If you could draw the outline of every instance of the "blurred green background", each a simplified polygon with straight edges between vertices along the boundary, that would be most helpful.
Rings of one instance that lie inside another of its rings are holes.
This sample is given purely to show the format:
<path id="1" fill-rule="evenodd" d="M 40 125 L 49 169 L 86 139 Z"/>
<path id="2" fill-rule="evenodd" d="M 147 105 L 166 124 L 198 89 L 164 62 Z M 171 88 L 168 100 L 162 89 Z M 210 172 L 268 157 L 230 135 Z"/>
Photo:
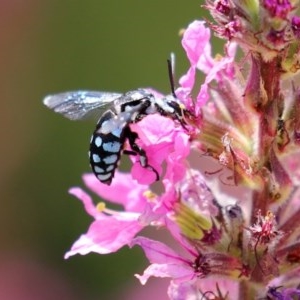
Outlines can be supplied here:
<path id="1" fill-rule="evenodd" d="M 55 0 L 0 0 L 0 57 L 1 63 L 0 76 L 2 146 L 1 151 L 1 209 L 0 228 L 1 236 L 0 259 L 0 300 L 101 299 L 147 299 L 145 295 L 139 294 L 135 289 L 139 284 L 132 274 L 142 272 L 146 262 L 141 251 L 124 249 L 116 254 L 102 256 L 94 254 L 73 257 L 66 261 L 62 257 L 80 234 L 86 232 L 91 220 L 84 211 L 80 202 L 66 193 L 70 186 L 82 185 L 81 174 L 89 170 L 87 154 L 90 137 L 96 122 L 71 122 L 45 108 L 42 104 L 43 97 L 50 93 L 82 89 L 104 90 L 123 92 L 140 87 L 152 87 L 165 93 L 170 92 L 166 61 L 172 51 L 176 53 L 176 72 L 178 77 L 187 70 L 188 64 L 181 46 L 178 32 L 193 20 L 203 18 L 202 1 L 161 1 Z M 144 291 L 148 291 L 149 299 L 166 299 L 165 290 L 159 295 L 159 288 L 155 297 L 155 288 L 148 289 L 156 284 L 152 280 Z"/>

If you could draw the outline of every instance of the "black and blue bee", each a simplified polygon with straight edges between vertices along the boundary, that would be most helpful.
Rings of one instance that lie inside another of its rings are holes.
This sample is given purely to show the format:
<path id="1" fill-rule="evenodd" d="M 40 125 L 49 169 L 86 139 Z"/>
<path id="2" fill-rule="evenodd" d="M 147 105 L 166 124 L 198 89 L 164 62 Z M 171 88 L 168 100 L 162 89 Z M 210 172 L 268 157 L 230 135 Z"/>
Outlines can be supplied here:
<path id="1" fill-rule="evenodd" d="M 91 138 L 89 156 L 90 160 L 90 164 L 95 175 L 102 183 L 110 185 L 122 153 L 133 155 L 139 155 L 139 159 L 141 166 L 151 169 L 156 175 L 156 180 L 158 180 L 159 176 L 156 170 L 148 164 L 147 156 L 144 150 L 138 146 L 136 142 L 138 135 L 130 129 L 130 124 L 138 122 L 146 116 L 152 114 L 158 113 L 177 121 L 184 127 L 186 123 L 185 118 L 189 113 L 184 106 L 175 96 L 171 95 L 161 98 L 156 97 L 150 92 L 144 89 L 138 89 L 124 94 L 92 91 L 83 91 L 67 92 L 48 96 L 43 101 L 46 106 L 72 120 L 77 120 L 82 119 L 91 114 L 96 114 L 100 115 L 96 128 Z M 131 150 L 123 150 L 126 140 L 128 140 Z"/>

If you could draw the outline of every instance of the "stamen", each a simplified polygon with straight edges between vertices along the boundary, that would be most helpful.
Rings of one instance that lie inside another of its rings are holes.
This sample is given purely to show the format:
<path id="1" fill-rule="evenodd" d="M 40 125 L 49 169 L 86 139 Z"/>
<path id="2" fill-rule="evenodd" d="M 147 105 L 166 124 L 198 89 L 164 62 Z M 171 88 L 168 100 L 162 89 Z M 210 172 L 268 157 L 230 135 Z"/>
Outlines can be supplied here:
<path id="1" fill-rule="evenodd" d="M 183 234 L 187 237 L 191 239 L 199 239 L 203 238 L 204 234 L 204 231 L 210 230 L 212 227 L 212 221 L 208 218 L 207 217 L 196 212 L 186 205 L 182 204 L 183 203 L 179 203 L 173 207 L 175 207 L 175 218 L 176 222 L 179 226 Z"/>
<path id="2" fill-rule="evenodd" d="M 106 204 L 103 202 L 99 202 L 96 207 L 99 212 L 101 212 L 105 211 L 106 207 Z"/>
<path id="3" fill-rule="evenodd" d="M 152 201 L 156 199 L 157 197 L 157 195 L 150 190 L 146 190 L 143 194 L 144 198 L 145 197 L 150 201 Z"/>

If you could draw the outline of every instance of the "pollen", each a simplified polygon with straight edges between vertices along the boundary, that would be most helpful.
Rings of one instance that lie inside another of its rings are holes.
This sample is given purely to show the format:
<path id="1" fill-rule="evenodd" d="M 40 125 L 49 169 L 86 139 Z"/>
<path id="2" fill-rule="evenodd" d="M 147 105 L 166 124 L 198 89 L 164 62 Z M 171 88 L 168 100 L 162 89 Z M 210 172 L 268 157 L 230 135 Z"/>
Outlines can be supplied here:
<path id="1" fill-rule="evenodd" d="M 179 105 L 180 109 L 185 110 L 186 108 L 186 107 L 183 103 L 179 103 Z"/>
<path id="2" fill-rule="evenodd" d="M 106 206 L 104 202 L 99 202 L 96 207 L 99 212 L 103 212 L 106 208 Z"/>
<path id="3" fill-rule="evenodd" d="M 178 34 L 181 38 L 183 36 L 186 30 L 186 29 L 183 28 L 179 30 Z"/>
<path id="4" fill-rule="evenodd" d="M 150 190 L 146 190 L 143 194 L 143 196 L 147 198 L 148 200 L 152 201 L 156 199 L 157 197 L 157 195 L 151 191 Z"/>
<path id="5" fill-rule="evenodd" d="M 220 54 L 216 54 L 215 59 L 215 61 L 221 61 L 223 58 L 224 57 Z"/>

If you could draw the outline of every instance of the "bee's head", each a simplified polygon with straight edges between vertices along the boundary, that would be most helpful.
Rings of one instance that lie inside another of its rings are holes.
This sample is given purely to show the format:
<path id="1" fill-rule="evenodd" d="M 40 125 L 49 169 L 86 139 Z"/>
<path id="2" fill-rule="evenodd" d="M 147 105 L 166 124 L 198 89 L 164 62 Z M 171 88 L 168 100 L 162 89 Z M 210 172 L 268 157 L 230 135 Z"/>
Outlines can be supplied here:
<path id="1" fill-rule="evenodd" d="M 165 111 L 161 113 L 163 114 L 170 117 L 175 120 L 179 121 L 184 128 L 187 123 L 185 118 L 190 118 L 191 114 L 187 109 L 183 103 L 182 103 L 176 98 L 172 95 L 165 96 L 163 108 L 162 106 L 161 109 Z"/>

